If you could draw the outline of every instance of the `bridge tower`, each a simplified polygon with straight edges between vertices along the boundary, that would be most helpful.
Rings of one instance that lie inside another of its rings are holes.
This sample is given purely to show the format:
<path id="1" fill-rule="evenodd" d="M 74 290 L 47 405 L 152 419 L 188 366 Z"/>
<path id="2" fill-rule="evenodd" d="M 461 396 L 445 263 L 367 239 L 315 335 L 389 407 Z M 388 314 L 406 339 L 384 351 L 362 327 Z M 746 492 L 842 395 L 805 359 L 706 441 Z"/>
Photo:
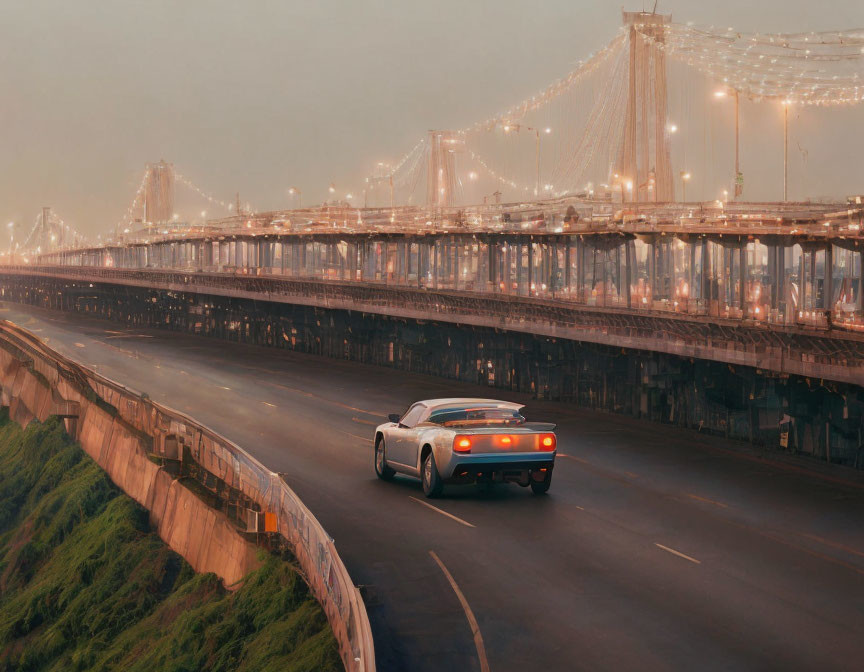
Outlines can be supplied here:
<path id="1" fill-rule="evenodd" d="M 427 205 L 433 207 L 452 207 L 454 203 L 454 196 L 456 188 L 455 153 L 465 150 L 465 140 L 462 134 L 452 131 L 442 131 L 430 130 L 428 148 L 427 189 Z"/>
<path id="2" fill-rule="evenodd" d="M 167 222 L 172 219 L 174 211 L 174 194 L 175 178 L 173 165 L 162 160 L 158 163 L 148 164 L 144 195 L 145 213 L 145 221 L 153 223 Z"/>
<path id="3" fill-rule="evenodd" d="M 665 43 L 666 25 L 671 22 L 671 16 L 645 12 L 622 12 L 624 24 L 628 31 L 629 66 L 628 89 L 623 141 L 616 167 L 616 171 L 622 184 L 632 182 L 632 201 L 674 201 L 674 182 L 671 165 L 669 132 L 667 128 L 667 69 L 665 52 L 656 45 Z"/>

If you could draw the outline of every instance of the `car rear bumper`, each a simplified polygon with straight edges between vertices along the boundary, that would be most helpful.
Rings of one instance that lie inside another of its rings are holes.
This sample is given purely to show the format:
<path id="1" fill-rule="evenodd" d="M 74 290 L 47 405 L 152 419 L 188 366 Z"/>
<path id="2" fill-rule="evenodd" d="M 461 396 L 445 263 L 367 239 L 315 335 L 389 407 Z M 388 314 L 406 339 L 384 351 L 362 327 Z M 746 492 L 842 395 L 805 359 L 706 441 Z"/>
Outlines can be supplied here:
<path id="1" fill-rule="evenodd" d="M 529 480 L 534 472 L 551 472 L 554 467 L 555 453 L 544 452 L 540 453 L 517 453 L 509 455 L 499 453 L 454 455 L 448 465 L 446 473 L 441 473 L 441 477 L 446 481 L 455 482 L 467 482 L 480 479 L 484 480 L 525 481 Z"/>

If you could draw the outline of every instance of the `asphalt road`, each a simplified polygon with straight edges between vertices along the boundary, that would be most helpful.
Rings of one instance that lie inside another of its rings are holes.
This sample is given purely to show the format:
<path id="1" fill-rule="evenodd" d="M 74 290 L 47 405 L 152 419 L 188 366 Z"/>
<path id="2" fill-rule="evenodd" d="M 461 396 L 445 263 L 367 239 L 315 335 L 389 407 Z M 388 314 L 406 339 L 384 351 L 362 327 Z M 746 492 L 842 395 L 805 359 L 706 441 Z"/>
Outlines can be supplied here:
<path id="1" fill-rule="evenodd" d="M 30 329 L 62 353 L 190 415 L 237 442 L 286 479 L 332 535 L 356 583 L 365 585 L 380 670 L 482 670 L 481 647 L 491 670 L 638 670 L 862 669 L 864 645 L 864 481 L 841 469 L 825 469 L 815 474 L 791 462 L 765 460 L 726 441 L 618 416 L 584 411 L 473 386 L 386 369 L 160 331 L 126 330 L 119 325 L 4 303 L 0 315 Z M 527 402 L 529 419 L 558 421 L 560 450 L 549 497 L 537 497 L 517 486 L 449 488 L 445 498 L 426 506 L 418 482 L 401 476 L 393 484 L 376 480 L 372 467 L 372 427 L 418 398 L 489 395 Z"/>

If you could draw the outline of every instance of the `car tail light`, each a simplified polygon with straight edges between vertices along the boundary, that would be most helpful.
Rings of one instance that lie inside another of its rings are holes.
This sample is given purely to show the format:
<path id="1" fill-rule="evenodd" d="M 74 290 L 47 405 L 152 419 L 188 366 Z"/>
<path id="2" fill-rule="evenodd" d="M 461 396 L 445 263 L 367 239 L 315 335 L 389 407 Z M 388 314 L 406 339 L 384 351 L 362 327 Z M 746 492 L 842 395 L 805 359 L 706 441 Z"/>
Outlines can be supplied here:
<path id="1" fill-rule="evenodd" d="M 454 437 L 453 446 L 453 450 L 456 452 L 470 452 L 471 447 L 472 443 L 470 437 L 458 435 Z"/>
<path id="2" fill-rule="evenodd" d="M 544 434 L 540 436 L 539 446 L 541 451 L 555 451 L 557 443 L 555 434 Z"/>
<path id="3" fill-rule="evenodd" d="M 503 445 L 510 446 L 512 443 L 512 438 L 509 436 L 500 436 L 500 443 Z"/>

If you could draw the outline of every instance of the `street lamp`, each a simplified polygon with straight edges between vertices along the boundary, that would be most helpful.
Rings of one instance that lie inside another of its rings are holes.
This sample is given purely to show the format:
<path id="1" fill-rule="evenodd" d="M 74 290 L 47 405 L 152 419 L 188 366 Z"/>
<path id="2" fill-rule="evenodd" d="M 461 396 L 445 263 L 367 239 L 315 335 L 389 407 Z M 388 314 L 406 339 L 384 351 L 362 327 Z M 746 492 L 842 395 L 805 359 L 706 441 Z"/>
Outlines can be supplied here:
<path id="1" fill-rule="evenodd" d="M 536 140 L 535 149 L 535 158 L 536 178 L 534 194 L 538 197 L 540 196 L 540 186 L 541 182 L 540 175 L 540 166 L 541 132 L 539 128 L 527 126 L 522 127 L 519 123 L 514 125 L 504 125 L 503 130 L 507 133 L 512 129 L 518 131 L 523 129 L 534 132 Z M 547 127 L 542 130 L 544 134 L 549 135 L 552 131 L 551 127 Z"/>
<path id="2" fill-rule="evenodd" d="M 686 203 L 686 186 L 687 182 L 691 179 L 691 173 L 686 171 L 680 171 L 680 177 L 682 181 L 682 202 Z"/>
<path id="3" fill-rule="evenodd" d="M 783 200 L 784 202 L 788 201 L 788 113 L 790 101 L 787 100 L 783 102 L 784 120 L 784 160 L 783 183 Z"/>
<path id="4" fill-rule="evenodd" d="M 739 152 L 739 94 L 737 89 L 730 89 L 734 98 L 734 125 L 735 129 L 734 134 L 735 150 L 734 183 L 733 200 L 743 192 L 743 177 L 740 171 Z M 726 98 L 729 94 L 729 90 L 723 90 L 715 91 L 714 96 L 719 99 Z"/>
<path id="5" fill-rule="evenodd" d="M 290 195 L 297 195 L 297 201 L 298 209 L 302 207 L 302 194 L 300 189 L 295 187 L 290 187 L 288 191 Z"/>

